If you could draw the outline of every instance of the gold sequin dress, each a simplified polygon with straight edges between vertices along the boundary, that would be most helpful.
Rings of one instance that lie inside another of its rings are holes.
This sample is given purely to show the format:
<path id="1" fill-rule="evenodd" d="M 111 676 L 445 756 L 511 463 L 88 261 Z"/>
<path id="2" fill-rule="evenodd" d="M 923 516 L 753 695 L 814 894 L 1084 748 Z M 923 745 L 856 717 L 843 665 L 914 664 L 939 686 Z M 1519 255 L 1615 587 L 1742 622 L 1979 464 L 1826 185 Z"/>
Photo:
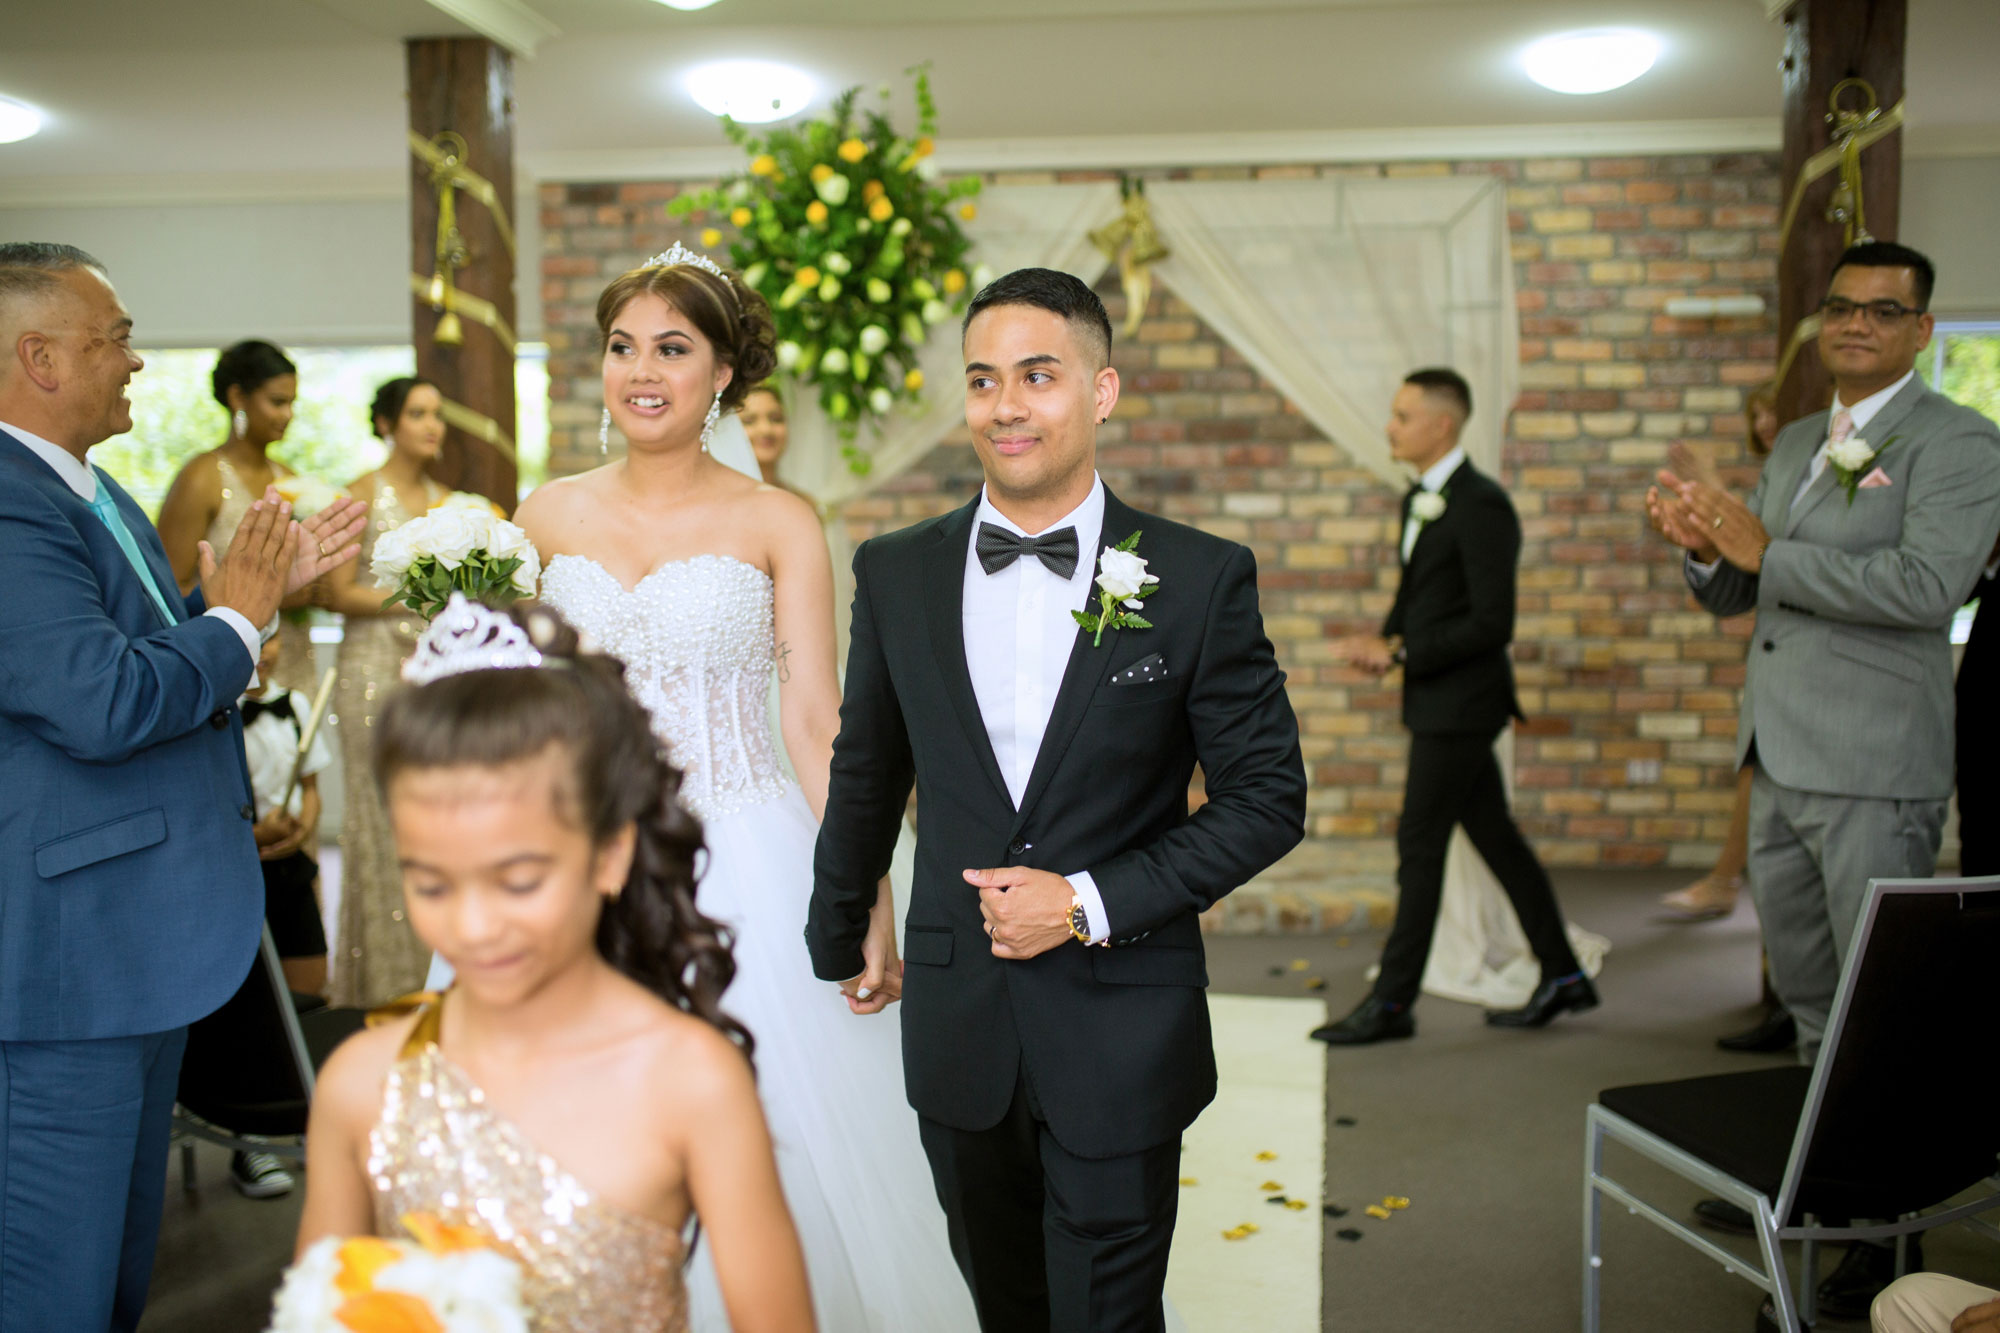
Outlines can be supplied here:
<path id="1" fill-rule="evenodd" d="M 346 617 L 334 706 L 341 746 L 345 798 L 340 835 L 341 867 L 339 911 L 329 992 L 335 1005 L 369 1009 L 423 987 L 431 958 L 405 920 L 402 882 L 387 812 L 373 777 L 371 754 L 374 721 L 391 693 L 400 686 L 399 669 L 425 627 L 414 613 Z M 374 544 L 382 534 L 415 516 L 406 512 L 393 486 L 379 480 L 360 543 L 359 578 L 366 585 Z M 433 503 L 446 493 L 434 483 L 425 482 Z"/>
<path id="2" fill-rule="evenodd" d="M 403 1215 L 421 1210 L 488 1235 L 522 1265 L 522 1291 L 532 1333 L 686 1333 L 688 1325 L 681 1272 L 686 1248 L 678 1232 L 658 1221 L 608 1208 L 510 1122 L 488 1109 L 482 1090 L 441 1052 L 438 1042 L 440 1006 L 434 999 L 420 1008 L 418 1021 L 386 1079 L 381 1119 L 370 1132 L 368 1165 L 378 1235 L 395 1237 Z"/>
<path id="3" fill-rule="evenodd" d="M 317 696 L 317 673 L 308 624 L 300 611 L 285 611 L 280 614 L 278 633 L 281 648 L 274 681 L 281 689 L 297 689 L 310 699 Z M 251 503 L 257 498 L 224 455 L 217 453 L 216 458 L 220 489 L 220 504 L 205 537 L 218 559 L 225 553 Z"/>

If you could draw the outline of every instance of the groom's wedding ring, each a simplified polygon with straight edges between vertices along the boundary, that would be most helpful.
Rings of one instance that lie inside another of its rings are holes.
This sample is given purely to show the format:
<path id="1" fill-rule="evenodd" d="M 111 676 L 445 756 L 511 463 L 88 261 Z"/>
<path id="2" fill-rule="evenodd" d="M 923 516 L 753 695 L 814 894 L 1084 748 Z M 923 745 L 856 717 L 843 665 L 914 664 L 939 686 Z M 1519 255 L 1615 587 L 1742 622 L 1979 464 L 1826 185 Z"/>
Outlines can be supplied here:
<path id="1" fill-rule="evenodd" d="M 323 558 L 327 556 L 328 552 L 324 542 L 316 540 L 316 544 L 318 548 L 320 556 Z"/>
<path id="2" fill-rule="evenodd" d="M 1719 530 L 1723 525 L 1723 517 L 1718 514 L 1714 519 L 1711 526 L 1713 530 Z"/>

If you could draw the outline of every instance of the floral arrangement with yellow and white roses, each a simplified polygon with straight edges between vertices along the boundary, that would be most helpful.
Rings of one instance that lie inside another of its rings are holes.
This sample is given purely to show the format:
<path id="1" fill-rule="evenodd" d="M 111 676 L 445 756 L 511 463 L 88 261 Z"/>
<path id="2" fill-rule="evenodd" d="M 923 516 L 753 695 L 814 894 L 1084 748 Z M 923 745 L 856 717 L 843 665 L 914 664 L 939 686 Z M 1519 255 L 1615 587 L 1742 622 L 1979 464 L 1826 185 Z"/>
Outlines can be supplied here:
<path id="1" fill-rule="evenodd" d="M 723 131 L 751 156 L 745 173 L 673 200 L 668 210 L 677 216 L 716 213 L 738 231 L 730 246 L 730 261 L 773 306 L 780 369 L 802 384 L 817 387 L 819 404 L 841 433 L 850 467 L 865 473 L 868 457 L 853 441 L 863 423 L 875 427 L 899 405 L 919 402 L 924 384 L 918 357 L 931 327 L 951 319 L 990 275 L 966 262 L 971 243 L 959 223 L 975 218 L 979 179 L 965 176 L 940 185 L 932 156 L 937 117 L 926 70 L 913 69 L 918 115 L 915 136 L 904 136 L 881 111 L 857 109 L 858 88 L 844 91 L 824 116 L 757 135 L 724 116 Z M 724 233 L 712 226 L 699 237 L 705 249 L 719 245 Z"/>

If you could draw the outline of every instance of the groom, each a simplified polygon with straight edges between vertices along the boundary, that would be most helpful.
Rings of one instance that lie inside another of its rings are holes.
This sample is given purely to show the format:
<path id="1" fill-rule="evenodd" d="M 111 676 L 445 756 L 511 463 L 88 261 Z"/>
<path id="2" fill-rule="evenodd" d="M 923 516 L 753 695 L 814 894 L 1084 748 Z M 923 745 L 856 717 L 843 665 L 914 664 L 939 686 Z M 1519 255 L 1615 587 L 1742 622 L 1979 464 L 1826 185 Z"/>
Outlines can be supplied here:
<path id="1" fill-rule="evenodd" d="M 966 415 L 987 483 L 979 499 L 950 514 L 865 543 L 856 553 L 852 644 L 807 932 L 815 973 L 853 995 L 864 971 L 862 939 L 914 780 L 918 790 L 917 864 L 906 924 L 903 1031 L 906 1081 L 958 1259 L 987 1333 L 1157 1331 L 1177 1198 L 1179 1136 L 1216 1090 L 1198 914 L 1291 849 L 1302 837 L 1306 787 L 1296 721 L 1259 612 L 1253 559 L 1247 548 L 1124 506 L 1095 475 L 1095 432 L 1118 399 L 1107 314 L 1089 286 L 1062 272 L 1027 268 L 990 283 L 972 302 L 964 326 Z M 1110 570 L 1155 577 L 1147 596 L 1110 604 L 1094 583 L 1102 551 L 1136 535 L 1135 560 L 1104 559 Z M 1208 802 L 1191 818 L 1186 793 L 1197 762 L 1205 774 Z M 1100 635 L 1077 624 L 1078 611 L 1106 618 Z"/>

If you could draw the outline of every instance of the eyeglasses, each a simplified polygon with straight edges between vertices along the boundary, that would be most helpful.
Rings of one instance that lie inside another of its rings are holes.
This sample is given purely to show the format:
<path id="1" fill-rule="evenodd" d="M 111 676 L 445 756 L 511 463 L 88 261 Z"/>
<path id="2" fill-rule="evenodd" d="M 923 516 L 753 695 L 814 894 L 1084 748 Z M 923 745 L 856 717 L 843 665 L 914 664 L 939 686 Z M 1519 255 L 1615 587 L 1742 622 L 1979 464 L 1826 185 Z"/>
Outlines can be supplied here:
<path id="1" fill-rule="evenodd" d="M 1923 310 L 1905 306 L 1893 300 L 1881 300 L 1859 304 L 1841 297 L 1828 297 L 1818 309 L 1826 322 L 1845 323 L 1859 313 L 1865 315 L 1869 323 L 1878 326 L 1888 325 L 1907 317 L 1923 314 Z"/>

